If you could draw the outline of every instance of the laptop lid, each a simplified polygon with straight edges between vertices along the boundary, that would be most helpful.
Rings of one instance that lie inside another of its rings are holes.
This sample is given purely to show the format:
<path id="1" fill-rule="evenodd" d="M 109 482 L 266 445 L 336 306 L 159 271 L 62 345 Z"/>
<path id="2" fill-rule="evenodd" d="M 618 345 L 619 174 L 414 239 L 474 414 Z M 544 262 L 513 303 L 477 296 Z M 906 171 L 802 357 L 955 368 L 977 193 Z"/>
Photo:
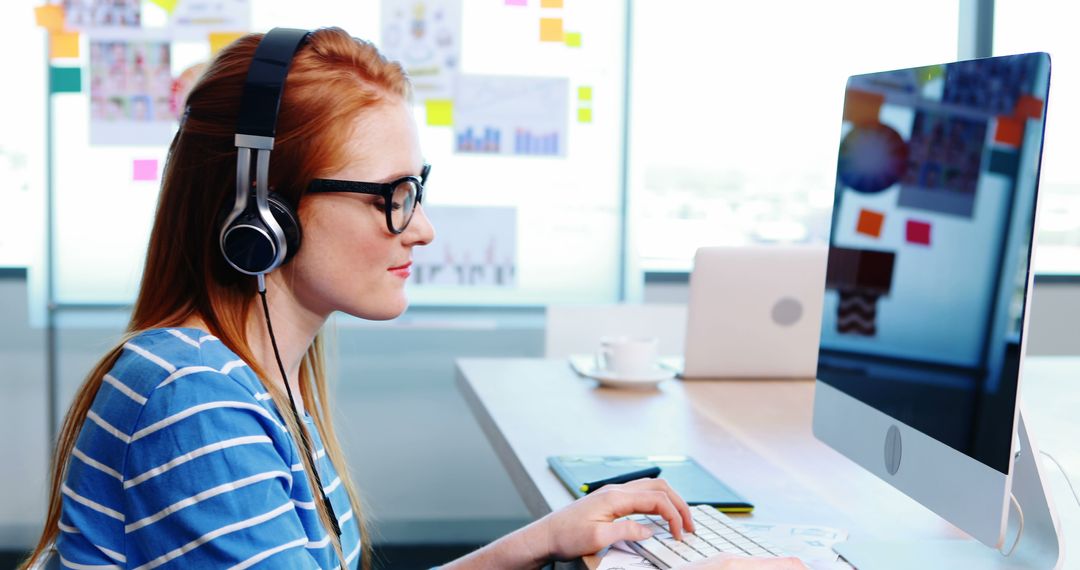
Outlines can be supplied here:
<path id="1" fill-rule="evenodd" d="M 691 276 L 683 373 L 683 378 L 813 377 L 815 373 L 825 278 L 826 248 L 819 246 L 771 246 L 705 247 L 697 251 Z"/>

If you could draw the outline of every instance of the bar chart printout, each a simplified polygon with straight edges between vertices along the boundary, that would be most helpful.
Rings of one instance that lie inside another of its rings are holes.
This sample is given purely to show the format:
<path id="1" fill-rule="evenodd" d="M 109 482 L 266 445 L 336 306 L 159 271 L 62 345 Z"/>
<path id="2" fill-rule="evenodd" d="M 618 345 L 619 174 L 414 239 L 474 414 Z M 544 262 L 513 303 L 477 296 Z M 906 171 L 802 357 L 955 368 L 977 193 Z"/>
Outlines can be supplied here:
<path id="1" fill-rule="evenodd" d="M 466 75 L 460 75 L 455 86 L 454 132 L 455 151 L 459 153 L 479 153 L 524 156 L 566 157 L 566 140 L 569 118 L 569 81 L 564 78 Z"/>

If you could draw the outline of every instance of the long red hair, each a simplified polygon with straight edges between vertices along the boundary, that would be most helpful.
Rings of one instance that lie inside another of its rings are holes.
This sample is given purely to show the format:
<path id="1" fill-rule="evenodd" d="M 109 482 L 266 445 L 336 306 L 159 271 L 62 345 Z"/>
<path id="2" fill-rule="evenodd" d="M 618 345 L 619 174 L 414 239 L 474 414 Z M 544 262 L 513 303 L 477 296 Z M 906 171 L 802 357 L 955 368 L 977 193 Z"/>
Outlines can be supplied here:
<path id="1" fill-rule="evenodd" d="M 78 391 L 64 421 L 55 451 L 46 521 L 41 537 L 23 567 L 39 562 L 58 536 L 62 487 L 73 447 L 104 376 L 118 360 L 123 342 L 149 328 L 176 326 L 190 317 L 200 317 L 212 333 L 251 366 L 270 393 L 296 442 L 301 428 L 287 410 L 290 405 L 282 386 L 257 365 L 246 339 L 247 320 L 256 298 L 255 279 L 234 271 L 222 258 L 218 244 L 219 223 L 235 197 L 236 155 L 234 137 L 243 83 L 262 33 L 242 37 L 219 53 L 187 97 L 189 111 L 170 147 L 138 296 L 124 338 L 96 364 Z M 346 161 L 344 150 L 356 117 L 387 99 L 408 99 L 411 95 L 408 79 L 400 65 L 385 59 L 372 44 L 352 37 L 337 27 L 316 30 L 293 59 L 280 107 L 269 181 L 277 193 L 298 204 L 309 181 L 338 169 Z M 361 529 L 363 568 L 371 567 L 371 546 L 360 504 L 329 414 L 323 342 L 320 334 L 306 352 L 300 371 L 300 393 L 324 441 L 326 452 L 341 477 Z M 301 453 L 311 489 L 315 489 L 311 456 Z M 320 500 L 315 502 L 322 525 L 330 530 L 330 516 Z M 344 560 L 341 546 L 331 532 L 339 560 Z"/>

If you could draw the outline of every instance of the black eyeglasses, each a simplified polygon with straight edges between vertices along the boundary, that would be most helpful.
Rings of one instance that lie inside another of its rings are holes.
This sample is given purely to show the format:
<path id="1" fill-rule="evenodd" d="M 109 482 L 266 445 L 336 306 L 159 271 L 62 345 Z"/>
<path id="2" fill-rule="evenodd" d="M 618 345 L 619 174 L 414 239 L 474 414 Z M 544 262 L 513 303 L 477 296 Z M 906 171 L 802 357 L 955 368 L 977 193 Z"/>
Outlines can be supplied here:
<path id="1" fill-rule="evenodd" d="M 379 196 L 383 199 L 383 206 L 389 231 L 394 234 L 400 234 L 406 229 L 415 211 L 415 206 L 422 203 L 424 185 L 430 171 L 431 165 L 424 163 L 420 176 L 406 176 L 388 183 L 378 183 L 325 179 L 314 179 L 309 185 L 307 191 L 320 193 L 341 192 L 367 194 Z"/>

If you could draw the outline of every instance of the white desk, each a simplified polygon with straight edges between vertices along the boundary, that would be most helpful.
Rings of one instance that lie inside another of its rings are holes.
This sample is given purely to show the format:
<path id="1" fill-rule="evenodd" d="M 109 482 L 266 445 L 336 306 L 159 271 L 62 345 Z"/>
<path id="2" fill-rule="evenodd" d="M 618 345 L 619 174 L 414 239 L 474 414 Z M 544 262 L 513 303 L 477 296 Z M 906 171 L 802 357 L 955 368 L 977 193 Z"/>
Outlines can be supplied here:
<path id="1" fill-rule="evenodd" d="M 458 386 L 533 516 L 540 517 L 571 502 L 573 498 L 545 463 L 548 456 L 566 454 L 624 455 L 659 454 L 689 454 L 756 505 L 752 519 L 783 523 L 824 525 L 844 528 L 853 536 L 911 539 L 959 537 L 961 531 L 815 439 L 811 432 L 813 380 L 782 380 L 668 381 L 657 391 L 624 391 L 598 387 L 595 381 L 579 378 L 564 360 L 516 359 L 458 359 Z M 1023 388 L 1025 412 L 1038 445 L 1054 454 L 1080 485 L 1080 420 L 1080 358 L 1030 358 Z M 1058 470 L 1044 461 L 1072 559 L 1080 556 L 1080 508 L 1074 503 Z M 596 568 L 597 557 L 586 557 L 586 566 Z"/>

